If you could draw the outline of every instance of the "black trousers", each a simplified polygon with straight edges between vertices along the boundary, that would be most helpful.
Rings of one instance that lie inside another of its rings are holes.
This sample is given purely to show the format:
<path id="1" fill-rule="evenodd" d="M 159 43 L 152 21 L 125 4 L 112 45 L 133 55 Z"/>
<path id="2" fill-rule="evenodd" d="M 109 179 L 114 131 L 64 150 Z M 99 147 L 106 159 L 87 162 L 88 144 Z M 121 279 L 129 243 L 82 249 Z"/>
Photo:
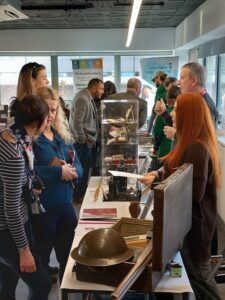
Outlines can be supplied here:
<path id="1" fill-rule="evenodd" d="M 47 300 L 49 291 L 51 287 L 51 283 L 49 275 L 45 271 L 42 265 L 39 257 L 38 257 L 34 248 L 33 239 L 31 233 L 31 229 L 28 223 L 25 226 L 25 230 L 28 241 L 29 241 L 30 249 L 35 260 L 36 266 L 36 271 L 32 273 L 22 272 L 20 270 L 19 253 L 17 248 L 10 234 L 9 230 L 0 230 L 0 300 L 15 300 L 15 292 L 19 277 L 25 282 L 29 289 L 28 300 Z"/>
<path id="2" fill-rule="evenodd" d="M 75 185 L 74 194 L 74 198 L 84 197 L 87 187 L 88 182 L 93 164 L 92 147 L 89 147 L 85 142 L 84 144 L 80 143 L 75 143 L 74 146 L 79 159 L 81 164 L 83 168 L 83 175 L 81 180 L 80 183 L 79 183 Z"/>
<path id="3" fill-rule="evenodd" d="M 47 210 L 46 213 L 32 216 L 32 221 L 35 240 L 37 251 L 42 261 L 42 263 L 47 272 L 50 259 L 50 255 L 53 249 L 54 248 L 59 265 L 59 278 L 61 283 L 63 276 L 67 261 L 74 236 L 74 231 L 77 224 L 77 220 L 74 209 L 71 203 L 66 203 L 66 204 L 57 206 Z"/>

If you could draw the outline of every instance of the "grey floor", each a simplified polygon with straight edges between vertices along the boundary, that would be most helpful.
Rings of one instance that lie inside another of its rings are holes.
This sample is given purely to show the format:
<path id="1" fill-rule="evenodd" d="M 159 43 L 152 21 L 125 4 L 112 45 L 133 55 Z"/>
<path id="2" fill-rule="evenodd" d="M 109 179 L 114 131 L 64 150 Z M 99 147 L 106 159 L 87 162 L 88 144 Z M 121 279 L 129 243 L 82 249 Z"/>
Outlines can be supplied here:
<path id="1" fill-rule="evenodd" d="M 218 227 L 217 225 L 218 230 L 219 240 L 219 253 L 221 253 L 225 247 L 225 229 L 224 225 L 220 222 L 218 222 Z M 16 300 L 26 300 L 27 298 L 28 292 L 26 287 L 22 281 L 20 279 L 16 292 Z M 48 300 L 60 300 L 59 293 L 59 283 L 57 283 L 52 285 L 51 292 L 50 292 Z M 218 288 L 222 299 L 225 300 L 225 284 L 218 284 Z M 54 253 L 53 253 L 51 257 L 51 265 L 57 266 L 57 262 Z M 81 295 L 70 295 L 70 300 L 81 300 Z M 77 208 L 76 206 L 76 210 L 77 212 Z"/>

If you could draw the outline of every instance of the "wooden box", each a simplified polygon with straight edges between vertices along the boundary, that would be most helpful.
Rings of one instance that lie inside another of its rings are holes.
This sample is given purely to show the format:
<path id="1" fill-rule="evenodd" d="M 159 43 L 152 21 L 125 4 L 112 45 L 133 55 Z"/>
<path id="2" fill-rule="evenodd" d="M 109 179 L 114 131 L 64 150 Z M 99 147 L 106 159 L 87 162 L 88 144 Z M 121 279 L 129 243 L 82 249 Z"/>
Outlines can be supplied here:
<path id="1" fill-rule="evenodd" d="M 130 289 L 140 292 L 152 292 L 160 279 L 167 266 L 181 247 L 183 239 L 191 227 L 192 203 L 192 191 L 193 169 L 191 164 L 185 164 L 179 168 L 169 177 L 154 188 L 154 199 L 153 222 L 146 220 L 129 219 L 123 218 L 112 227 L 124 236 L 142 234 L 148 231 L 152 226 L 152 258 L 151 262 Z M 134 262 L 126 262 L 116 265 L 102 268 L 98 267 L 92 268 L 76 263 L 76 271 L 77 279 L 82 281 L 98 283 L 111 286 L 117 286 L 123 279 L 133 266 Z"/>
<path id="2" fill-rule="evenodd" d="M 141 235 L 145 234 L 149 231 L 152 231 L 153 229 L 153 222 L 152 220 L 148 220 L 131 218 L 121 218 L 118 222 L 114 224 L 111 228 L 115 230 L 120 233 L 123 237 L 127 237 L 135 235 Z"/>

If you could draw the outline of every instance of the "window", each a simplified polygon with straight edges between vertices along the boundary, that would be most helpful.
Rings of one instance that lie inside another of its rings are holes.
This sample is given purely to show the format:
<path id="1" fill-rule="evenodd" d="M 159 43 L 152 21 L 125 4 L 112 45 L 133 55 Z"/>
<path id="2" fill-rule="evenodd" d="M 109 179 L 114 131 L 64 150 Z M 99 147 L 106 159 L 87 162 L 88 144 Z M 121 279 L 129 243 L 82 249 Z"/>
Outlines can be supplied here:
<path id="1" fill-rule="evenodd" d="M 223 102 L 225 106 L 225 54 L 221 54 L 219 57 L 219 63 L 220 67 L 219 69 L 218 88 L 218 107 L 219 111 L 221 111 Z"/>
<path id="2" fill-rule="evenodd" d="M 198 63 L 199 63 L 204 66 L 204 59 L 202 58 L 198 58 Z"/>
<path id="3" fill-rule="evenodd" d="M 5 104 L 9 105 L 11 101 L 11 98 L 16 96 L 17 83 L 20 70 L 24 64 L 28 63 L 29 62 L 36 62 L 45 66 L 47 71 L 49 81 L 51 81 L 51 68 L 50 57 L 46 57 L 29 56 L 26 57 L 22 56 L 2 56 L 0 59 L 1 70 L 0 71 L 0 104 L 4 105 Z"/>
<path id="4" fill-rule="evenodd" d="M 217 78 L 217 70 L 216 72 L 217 66 L 217 57 L 215 56 L 211 56 L 206 58 L 206 62 L 207 78 L 206 85 L 207 91 L 212 98 L 215 103 L 216 103 L 217 81 L 216 76 Z"/>
<path id="5" fill-rule="evenodd" d="M 154 83 L 146 81 L 140 76 L 141 74 L 140 58 L 148 58 L 148 56 L 121 56 L 121 91 L 126 91 L 127 83 L 128 79 L 132 77 L 139 77 L 139 78 L 142 82 L 142 91 L 140 97 L 141 97 L 147 100 L 148 104 L 148 116 L 150 116 L 154 102 L 156 88 L 154 84 Z"/>
<path id="6" fill-rule="evenodd" d="M 219 68 L 218 87 L 218 101 L 217 103 L 218 109 L 220 113 L 220 123 L 222 128 L 225 129 L 225 54 L 221 54 L 220 56 L 219 54 Z"/>

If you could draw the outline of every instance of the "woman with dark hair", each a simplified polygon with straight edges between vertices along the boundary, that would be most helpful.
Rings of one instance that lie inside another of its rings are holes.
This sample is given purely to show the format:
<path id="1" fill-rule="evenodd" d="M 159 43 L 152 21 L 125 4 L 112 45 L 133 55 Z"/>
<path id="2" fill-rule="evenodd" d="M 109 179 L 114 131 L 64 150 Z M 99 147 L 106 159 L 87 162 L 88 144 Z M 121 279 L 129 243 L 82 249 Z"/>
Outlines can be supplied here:
<path id="1" fill-rule="evenodd" d="M 167 91 L 173 86 L 177 86 L 178 82 L 178 79 L 174 77 L 167 77 L 165 80 L 164 84 Z"/>
<path id="2" fill-rule="evenodd" d="M 177 86 L 173 86 L 167 91 L 166 100 L 166 106 L 163 100 L 159 101 L 164 104 L 166 109 L 166 111 L 169 117 L 167 118 L 157 114 L 154 121 L 153 126 L 154 148 L 154 150 L 157 154 L 159 158 L 164 156 L 170 152 L 171 148 L 171 139 L 167 138 L 165 134 L 164 133 L 164 128 L 167 124 L 167 126 L 172 126 L 171 122 L 172 118 L 171 115 L 173 112 L 174 103 L 175 103 L 177 96 L 181 94 L 181 89 Z M 157 102 L 156 105 L 157 107 Z"/>
<path id="3" fill-rule="evenodd" d="M 103 94 L 101 99 L 107 99 L 107 97 L 113 94 L 116 94 L 117 92 L 117 91 L 116 87 L 114 83 L 110 81 L 106 81 L 105 83 L 104 81 L 104 94 Z"/>
<path id="4" fill-rule="evenodd" d="M 41 208 L 38 201 L 38 193 L 40 193 L 40 183 L 34 172 L 34 158 L 32 148 L 32 141 L 34 137 L 42 132 L 47 125 L 48 107 L 45 101 L 37 96 L 27 96 L 21 100 L 15 99 L 11 107 L 15 122 L 10 128 L 3 131 L 0 135 L 0 299 L 15 300 L 15 290 L 20 277 L 27 285 L 29 289 L 29 300 L 47 300 L 50 287 L 50 280 L 49 275 L 45 272 L 35 251 L 28 215 L 30 209 L 38 213 Z"/>
<path id="5" fill-rule="evenodd" d="M 201 95 L 191 94 L 183 94 L 178 96 L 174 107 L 177 135 L 177 143 L 174 149 L 164 159 L 164 170 L 151 172 L 145 175 L 141 181 L 148 186 L 151 186 L 154 180 L 159 181 L 167 177 L 184 163 L 193 163 L 193 185 L 192 208 L 192 227 L 188 234 L 186 235 L 181 252 L 188 275 L 191 280 L 206 287 L 211 291 L 216 291 L 216 287 L 214 279 L 210 282 L 207 280 L 211 271 L 210 258 L 210 247 L 216 223 L 217 209 L 217 198 L 216 189 L 220 186 L 221 178 L 217 140 L 213 122 L 207 105 Z"/>
<path id="6" fill-rule="evenodd" d="M 70 110 L 66 105 L 64 99 L 63 100 L 62 96 L 59 96 L 59 100 L 61 107 L 64 112 L 65 116 L 67 120 L 68 121 L 69 121 L 70 111 Z"/>
<path id="7" fill-rule="evenodd" d="M 159 158 L 164 156 L 168 154 L 170 152 L 171 148 L 171 139 L 167 138 L 165 134 L 164 133 L 164 127 L 167 126 L 171 126 L 173 125 L 172 120 L 173 109 L 177 96 L 181 94 L 181 89 L 177 86 L 173 86 L 167 91 L 166 102 L 166 106 L 163 100 L 160 101 L 161 105 L 164 105 L 165 109 L 164 115 L 158 115 L 157 110 L 156 111 L 157 114 L 153 125 L 154 148 L 154 151 L 157 152 Z M 155 106 L 157 109 L 158 102 L 157 102 Z"/>
<path id="8" fill-rule="evenodd" d="M 19 75 L 17 89 L 17 98 L 20 99 L 24 98 L 25 96 L 34 94 L 36 90 L 40 87 L 46 86 L 50 83 L 49 82 L 47 78 L 46 69 L 44 65 L 36 63 L 37 62 L 32 62 L 25 64 L 21 69 Z"/>

